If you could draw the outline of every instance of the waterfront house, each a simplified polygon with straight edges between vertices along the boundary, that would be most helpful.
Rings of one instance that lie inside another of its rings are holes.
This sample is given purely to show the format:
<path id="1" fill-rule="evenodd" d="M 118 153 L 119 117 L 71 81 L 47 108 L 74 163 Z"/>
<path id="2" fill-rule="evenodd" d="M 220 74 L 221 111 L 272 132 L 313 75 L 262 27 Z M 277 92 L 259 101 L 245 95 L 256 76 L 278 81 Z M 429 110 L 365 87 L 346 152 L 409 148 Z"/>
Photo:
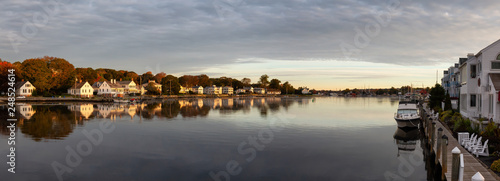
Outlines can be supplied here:
<path id="1" fill-rule="evenodd" d="M 68 94 L 79 97 L 86 98 L 93 97 L 94 95 L 94 90 L 90 84 L 87 81 L 83 82 L 80 79 L 80 83 L 78 83 L 72 86 L 68 89 Z"/>
<path id="2" fill-rule="evenodd" d="M 243 87 L 243 88 L 246 92 L 253 93 L 254 92 L 254 88 L 252 87 Z"/>
<path id="3" fill-rule="evenodd" d="M 181 86 L 180 87 L 179 93 L 181 94 L 185 94 L 189 92 L 188 88 Z"/>
<path id="4" fill-rule="evenodd" d="M 281 91 L 277 89 L 268 89 L 267 92 L 267 94 L 272 95 L 280 95 L 281 93 Z"/>
<path id="5" fill-rule="evenodd" d="M 142 92 L 141 90 L 142 94 L 143 94 L 147 92 L 145 89 L 151 82 L 156 88 L 157 88 L 160 93 L 162 92 L 162 85 L 158 83 L 157 84 L 155 80 L 149 80 L 148 83 L 146 83 L 142 84 L 142 86 L 144 89 Z"/>
<path id="6" fill-rule="evenodd" d="M 301 93 L 304 94 L 310 94 L 309 89 L 307 88 L 303 88 L 305 89 L 302 89 Z"/>
<path id="7" fill-rule="evenodd" d="M 499 94 L 500 88 L 500 40 L 497 41 L 484 48 L 475 54 L 469 53 L 467 57 L 467 61 L 463 62 L 459 67 L 461 87 L 460 88 L 460 113 L 464 116 L 475 119 L 480 118 L 486 118 L 500 124 L 500 104 L 499 106 L 500 98 Z"/>
<path id="8" fill-rule="evenodd" d="M 253 88 L 253 92 L 257 94 L 266 94 L 266 89 L 264 88 Z"/>
<path id="9" fill-rule="evenodd" d="M 116 82 L 121 85 L 124 89 L 124 93 L 127 94 L 132 94 L 139 93 L 139 89 L 138 89 L 136 84 L 133 80 L 133 79 L 131 80 L 123 81 L 120 79 L 121 80 Z"/>
<path id="10" fill-rule="evenodd" d="M 222 94 L 225 94 L 232 95 L 234 91 L 233 87 L 228 86 L 224 86 L 223 88 L 222 86 Z"/>
<path id="11" fill-rule="evenodd" d="M 32 93 L 37 89 L 28 81 L 24 81 L 23 79 L 23 81 L 16 83 L 14 87 L 15 87 L 15 92 L 16 96 L 24 96 L 29 97 L 27 96 L 32 96 Z"/>
<path id="12" fill-rule="evenodd" d="M 221 88 L 214 85 L 213 86 L 207 87 L 204 88 L 203 93 L 206 94 L 213 95 L 217 95 L 222 93 L 222 89 Z"/>
<path id="13" fill-rule="evenodd" d="M 246 90 L 244 89 L 237 89 L 235 93 L 238 94 L 242 93 L 246 93 Z"/>
<path id="14" fill-rule="evenodd" d="M 123 97 L 124 95 L 124 89 L 125 89 L 121 84 L 117 83 L 115 79 L 111 79 L 110 81 L 105 81 L 101 83 L 100 84 L 97 95 L 103 96 L 106 97 Z"/>
<path id="15" fill-rule="evenodd" d="M 189 89 L 189 90 L 195 94 L 203 94 L 204 92 L 204 88 L 201 86 L 194 86 Z"/>

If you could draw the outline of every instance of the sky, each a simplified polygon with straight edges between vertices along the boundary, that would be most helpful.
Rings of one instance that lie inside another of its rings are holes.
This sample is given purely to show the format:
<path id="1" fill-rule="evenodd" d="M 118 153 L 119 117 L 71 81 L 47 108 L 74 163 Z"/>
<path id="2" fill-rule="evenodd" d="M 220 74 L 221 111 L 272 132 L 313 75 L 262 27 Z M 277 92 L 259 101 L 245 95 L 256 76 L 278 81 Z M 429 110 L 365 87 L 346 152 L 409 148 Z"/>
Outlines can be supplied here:
<path id="1" fill-rule="evenodd" d="M 13 1 L 1 0 L 0 18 L 0 56 L 2 60 L 13 62 L 47 55 L 64 58 L 77 67 L 109 68 L 134 71 L 140 74 L 149 71 L 156 73 L 163 72 L 178 76 L 204 74 L 214 77 L 227 76 L 240 79 L 248 76 L 255 83 L 262 74 L 288 82 L 297 87 L 302 86 L 318 89 L 377 88 L 399 87 L 404 85 L 431 86 L 436 83 L 436 71 L 440 80 L 444 70 L 469 53 L 475 53 L 500 38 L 500 1 L 402 0 L 209 0 L 109 0 L 105 1 L 83 0 L 19 0 Z"/>

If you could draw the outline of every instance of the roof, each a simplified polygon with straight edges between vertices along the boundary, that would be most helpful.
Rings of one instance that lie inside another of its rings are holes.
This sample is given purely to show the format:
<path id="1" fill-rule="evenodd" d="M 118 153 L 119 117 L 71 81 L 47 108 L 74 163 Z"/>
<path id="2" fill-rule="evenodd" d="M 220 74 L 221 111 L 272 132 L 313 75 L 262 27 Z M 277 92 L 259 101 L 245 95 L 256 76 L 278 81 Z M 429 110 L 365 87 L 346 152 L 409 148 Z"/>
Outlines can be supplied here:
<path id="1" fill-rule="evenodd" d="M 490 73 L 489 75 L 495 89 L 496 90 L 500 90 L 500 73 Z"/>
<path id="2" fill-rule="evenodd" d="M 191 88 L 199 89 L 200 87 L 203 88 L 202 86 L 194 86 Z"/>
<path id="3" fill-rule="evenodd" d="M 274 89 L 268 89 L 267 92 L 282 92 L 280 90 Z"/>
<path id="4" fill-rule="evenodd" d="M 71 89 L 76 89 L 74 88 L 78 89 L 82 88 L 81 87 L 87 83 L 88 82 L 79 82 L 81 83 L 77 83 L 76 86 L 74 83 L 74 85 L 69 88 Z"/>
<path id="5" fill-rule="evenodd" d="M 121 86 L 122 85 L 118 83 L 114 84 L 113 84 L 109 81 L 104 81 L 112 88 L 124 88 Z"/>
<path id="6" fill-rule="evenodd" d="M 30 81 L 19 81 L 21 82 L 17 82 L 15 85 L 15 88 L 18 89 L 28 82 Z"/>
<path id="7" fill-rule="evenodd" d="M 128 80 L 128 81 L 117 81 L 117 83 L 122 84 L 122 85 L 129 85 L 131 82 L 133 82 L 132 80 Z M 135 82 L 134 82 L 135 83 Z"/>
<path id="8" fill-rule="evenodd" d="M 500 42 L 500 39 L 496 41 L 487 46 L 479 51 L 476 55 L 477 58 L 481 53 L 487 49 L 488 49 L 497 44 Z"/>

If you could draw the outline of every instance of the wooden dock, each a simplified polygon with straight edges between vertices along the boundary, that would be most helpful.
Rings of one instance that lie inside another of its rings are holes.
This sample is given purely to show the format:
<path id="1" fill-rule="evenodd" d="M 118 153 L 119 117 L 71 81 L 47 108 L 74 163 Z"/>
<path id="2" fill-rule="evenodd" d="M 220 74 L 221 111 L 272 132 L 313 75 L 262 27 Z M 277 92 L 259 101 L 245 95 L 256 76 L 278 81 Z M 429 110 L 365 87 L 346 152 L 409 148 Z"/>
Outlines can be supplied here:
<path id="1" fill-rule="evenodd" d="M 450 130 L 447 129 L 440 121 L 436 120 L 434 122 L 436 123 L 434 129 L 428 127 L 432 124 L 431 120 L 427 118 L 427 114 L 430 110 L 426 110 L 423 114 L 423 122 L 425 130 L 433 130 L 435 137 L 433 142 L 432 139 L 430 143 L 434 143 L 432 147 L 432 151 L 436 153 L 438 152 L 437 147 L 437 142 L 441 140 L 441 138 L 437 138 L 439 127 L 443 130 L 441 135 L 447 135 L 448 139 L 446 162 L 446 166 L 443 165 L 443 159 L 439 155 L 439 162 L 443 168 L 446 167 L 446 172 L 443 172 L 447 180 L 452 180 L 452 151 L 456 146 L 463 155 L 464 165 L 464 171 L 463 180 L 469 180 L 478 172 L 480 172 L 486 181 L 493 180 L 500 180 L 500 177 L 499 177 L 485 165 L 481 162 L 478 159 L 459 144 L 456 138 L 454 138 Z M 432 132 L 426 132 L 427 137 L 430 139 Z"/>

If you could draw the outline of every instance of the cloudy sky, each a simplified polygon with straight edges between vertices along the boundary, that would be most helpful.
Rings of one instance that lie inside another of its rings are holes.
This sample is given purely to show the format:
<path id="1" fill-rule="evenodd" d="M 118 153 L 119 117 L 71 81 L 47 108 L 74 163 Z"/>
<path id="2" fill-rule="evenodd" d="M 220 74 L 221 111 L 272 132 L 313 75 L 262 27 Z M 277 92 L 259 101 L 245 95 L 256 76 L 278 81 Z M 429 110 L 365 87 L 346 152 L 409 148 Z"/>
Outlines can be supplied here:
<path id="1" fill-rule="evenodd" d="M 271 77 L 290 82 L 294 85 L 319 89 L 372 88 L 408 85 L 431 86 L 436 82 L 436 69 L 442 77 L 442 70 L 450 66 L 468 53 L 475 53 L 500 38 L 500 1 L 485 1 L 381 0 L 350 1 L 346 0 L 144 0 L 109 0 L 105 1 L 83 0 L 20 0 L 12 1 L 2 0 L 0 12 L 0 58 L 13 62 L 46 55 L 64 58 L 78 67 L 109 68 L 130 70 L 142 73 L 149 71 L 178 75 L 191 74 L 206 74 L 212 77 L 228 76 L 239 79 L 249 76 L 255 83 L 260 75 L 267 74 Z"/>

